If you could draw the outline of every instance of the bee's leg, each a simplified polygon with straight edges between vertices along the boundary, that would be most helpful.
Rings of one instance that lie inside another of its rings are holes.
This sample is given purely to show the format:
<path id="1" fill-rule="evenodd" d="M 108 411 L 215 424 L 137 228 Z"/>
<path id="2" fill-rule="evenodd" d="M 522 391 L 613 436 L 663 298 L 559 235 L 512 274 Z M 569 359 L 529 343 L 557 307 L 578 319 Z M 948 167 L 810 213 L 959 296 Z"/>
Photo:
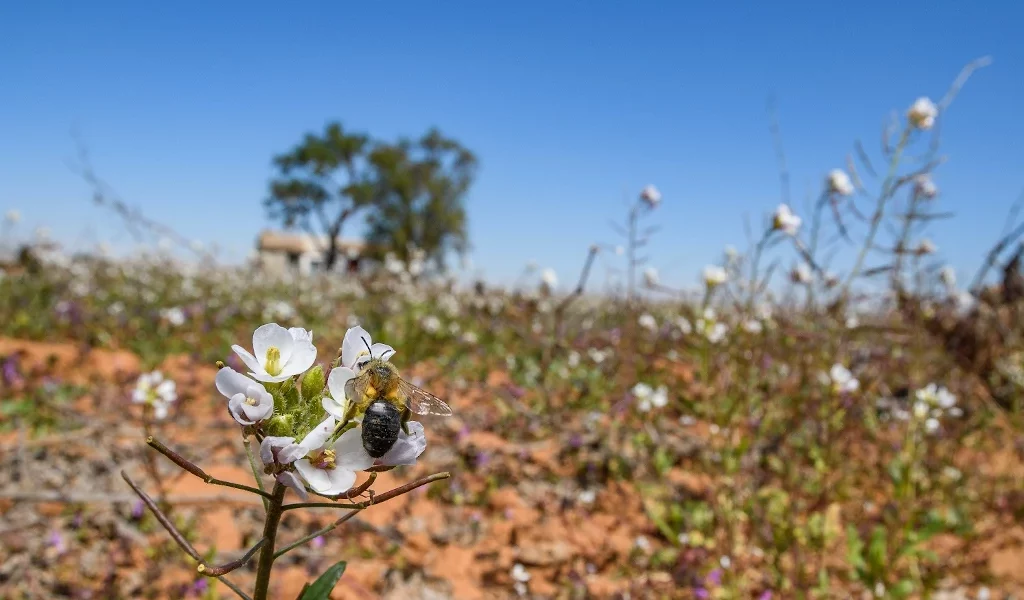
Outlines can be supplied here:
<path id="1" fill-rule="evenodd" d="M 401 427 L 403 432 L 407 435 L 411 435 L 410 431 L 408 427 L 408 422 L 411 418 L 412 414 L 408 407 L 405 407 L 401 415 Z"/>

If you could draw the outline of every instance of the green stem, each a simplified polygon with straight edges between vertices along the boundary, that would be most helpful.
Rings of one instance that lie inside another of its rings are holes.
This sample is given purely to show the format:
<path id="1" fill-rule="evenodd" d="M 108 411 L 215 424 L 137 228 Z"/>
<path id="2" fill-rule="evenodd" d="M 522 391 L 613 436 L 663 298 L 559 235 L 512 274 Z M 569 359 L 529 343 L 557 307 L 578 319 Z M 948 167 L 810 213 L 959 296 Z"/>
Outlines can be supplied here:
<path id="1" fill-rule="evenodd" d="M 359 513 L 361 509 L 355 509 L 335 521 L 331 524 L 321 529 L 299 539 L 285 546 L 275 553 L 273 557 L 277 558 L 285 554 L 291 550 L 303 545 L 313 540 L 318 537 L 326 534 L 355 516 Z"/>
<path id="2" fill-rule="evenodd" d="M 255 460 L 251 447 L 249 438 L 245 436 L 243 443 L 254 478 L 260 491 L 265 492 L 265 487 Z M 269 500 L 265 497 L 261 497 L 265 510 L 269 510 Z"/>
<path id="3" fill-rule="evenodd" d="M 272 566 L 275 559 L 275 544 L 277 531 L 283 512 L 282 508 L 284 495 L 287 488 L 278 481 L 272 490 L 266 517 L 263 535 L 266 541 L 261 550 L 258 563 L 256 580 L 253 600 L 266 600 L 268 596 L 268 591 Z"/>

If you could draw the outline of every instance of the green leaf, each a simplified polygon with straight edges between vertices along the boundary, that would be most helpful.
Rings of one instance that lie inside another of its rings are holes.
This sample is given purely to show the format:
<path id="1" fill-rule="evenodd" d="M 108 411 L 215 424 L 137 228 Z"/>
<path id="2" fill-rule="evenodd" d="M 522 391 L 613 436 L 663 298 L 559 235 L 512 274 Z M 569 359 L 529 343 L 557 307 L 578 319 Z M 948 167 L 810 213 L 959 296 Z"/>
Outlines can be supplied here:
<path id="1" fill-rule="evenodd" d="M 853 568 L 859 573 L 863 572 L 867 566 L 863 556 L 864 544 L 854 526 L 851 523 L 847 528 L 848 561 Z"/>
<path id="2" fill-rule="evenodd" d="M 914 590 L 914 584 L 911 580 L 903 579 L 894 586 L 891 591 L 893 596 L 900 598 L 908 597 Z"/>
<path id="3" fill-rule="evenodd" d="M 346 567 L 347 562 L 341 561 L 330 567 L 314 582 L 306 587 L 297 600 L 328 600 L 331 592 L 342 575 Z"/>

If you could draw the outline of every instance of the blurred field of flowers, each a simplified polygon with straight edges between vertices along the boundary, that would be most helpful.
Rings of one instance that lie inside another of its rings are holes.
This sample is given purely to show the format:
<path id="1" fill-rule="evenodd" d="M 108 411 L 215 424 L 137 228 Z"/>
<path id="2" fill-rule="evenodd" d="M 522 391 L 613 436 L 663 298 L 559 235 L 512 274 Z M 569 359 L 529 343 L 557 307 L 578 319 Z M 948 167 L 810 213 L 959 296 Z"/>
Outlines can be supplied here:
<path id="1" fill-rule="evenodd" d="M 693 298 L 664 286 L 635 256 L 663 198 L 654 186 L 641 191 L 627 218 L 623 246 L 598 244 L 581 252 L 582 277 L 574 293 L 560 292 L 555 272 L 530 268 L 516 290 L 460 283 L 393 255 L 367 275 L 272 275 L 257 267 L 185 262 L 157 247 L 128 260 L 91 253 L 67 255 L 24 234 L 21 253 L 12 248 L 0 284 L 0 445 L 4 459 L 0 468 L 0 596 L 7 598 L 229 597 L 215 580 L 200 577 L 120 480 L 120 468 L 140 477 L 172 506 L 178 526 L 208 556 L 235 557 L 259 535 L 260 501 L 205 486 L 146 455 L 143 431 L 155 433 L 219 478 L 251 479 L 223 398 L 214 393 L 215 361 L 245 371 L 230 345 L 247 342 L 256 326 L 271 322 L 313 330 L 321 364 L 329 361 L 348 327 L 362 326 L 399 350 L 395 361 L 407 379 L 447 400 L 456 416 L 426 422 L 431 445 L 415 466 L 380 474 L 379 482 L 403 482 L 434 471 L 451 471 L 453 479 L 369 511 L 279 562 L 273 597 L 291 598 L 327 564 L 344 558 L 350 564 L 335 593 L 338 598 L 1024 598 L 1024 278 L 1012 235 L 993 250 L 994 283 L 967 287 L 929 258 L 936 246 L 923 235 L 941 199 L 931 176 L 939 160 L 900 161 L 905 149 L 929 152 L 930 132 L 943 104 L 914 101 L 884 150 L 888 173 L 862 161 L 829 173 L 809 215 L 786 204 L 765 207 L 765 225 L 745 251 L 731 250 L 703 271 L 703 295 Z M 617 295 L 586 294 L 590 265 L 600 255 L 625 255 L 630 285 Z M 335 519 L 326 513 L 287 514 L 282 529 L 297 538 Z M 830 273 L 823 255 L 836 243 L 863 249 L 845 275 Z M 788 285 L 769 283 L 773 273 L 788 266 Z M 4 229 L 15 240 L 17 215 L 11 214 Z"/>

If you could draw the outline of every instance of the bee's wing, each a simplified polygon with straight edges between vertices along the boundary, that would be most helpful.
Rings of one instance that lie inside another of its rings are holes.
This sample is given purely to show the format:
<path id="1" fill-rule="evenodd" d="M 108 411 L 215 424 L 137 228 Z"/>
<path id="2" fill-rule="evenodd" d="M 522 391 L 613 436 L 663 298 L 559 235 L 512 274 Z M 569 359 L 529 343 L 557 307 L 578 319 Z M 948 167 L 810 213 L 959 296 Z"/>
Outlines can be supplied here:
<path id="1" fill-rule="evenodd" d="M 402 379 L 400 382 L 400 388 L 405 398 L 406 405 L 414 413 L 421 415 L 428 415 L 449 416 L 453 414 L 452 409 L 441 399 Z"/>
<path id="2" fill-rule="evenodd" d="M 369 384 L 369 377 L 366 372 L 347 381 L 345 385 L 345 397 L 351 402 L 359 403 L 364 400 L 366 390 Z"/>

